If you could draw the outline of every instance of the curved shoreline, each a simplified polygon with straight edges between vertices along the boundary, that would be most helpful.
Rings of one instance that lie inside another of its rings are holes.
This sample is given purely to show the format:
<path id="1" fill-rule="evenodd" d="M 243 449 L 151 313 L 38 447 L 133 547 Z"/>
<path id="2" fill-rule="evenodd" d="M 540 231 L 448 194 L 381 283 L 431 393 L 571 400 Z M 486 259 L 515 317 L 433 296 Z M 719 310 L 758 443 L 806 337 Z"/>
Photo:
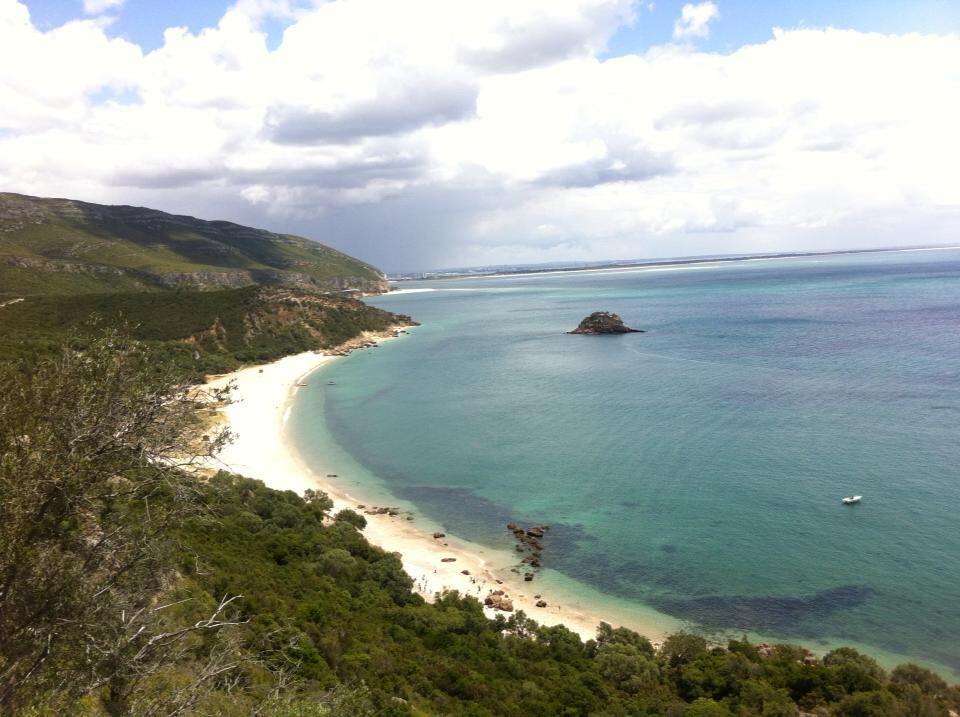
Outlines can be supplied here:
<path id="1" fill-rule="evenodd" d="M 515 608 L 543 625 L 562 624 L 586 640 L 594 637 L 600 621 L 635 630 L 657 644 L 669 634 L 684 628 L 685 622 L 636 603 L 611 596 L 546 568 L 532 583 L 524 583 L 522 576 L 510 571 L 518 559 L 512 551 L 493 549 L 449 535 L 440 540 L 433 539 L 434 526 L 422 517 L 408 522 L 404 510 L 395 515 L 365 515 L 367 525 L 363 532 L 369 542 L 385 550 L 400 554 L 405 571 L 414 579 L 414 590 L 429 602 L 442 590 L 453 590 L 482 599 L 491 589 L 505 590 Z M 248 367 L 226 375 L 209 377 L 206 388 L 221 388 L 233 382 L 232 402 L 220 411 L 221 421 L 236 437 L 208 467 L 223 469 L 263 481 L 268 487 L 302 493 L 309 488 L 324 490 L 334 502 L 334 511 L 346 508 L 357 510 L 359 505 L 373 506 L 361 490 L 348 490 L 336 476 L 338 465 L 326 464 L 312 457 L 309 465 L 288 435 L 287 424 L 298 390 L 339 356 L 307 351 L 267 364 Z M 956 679 L 956 670 L 930 660 L 893 653 L 873 646 L 842 639 L 790 640 L 790 644 L 801 644 L 818 655 L 839 646 L 852 646 L 877 658 L 888 669 L 907 660 L 929 668 L 949 679 Z M 750 633 L 751 640 L 782 642 L 778 639 Z M 536 608 L 536 595 L 542 595 L 549 607 Z M 366 336 L 362 340 L 384 341 L 390 336 Z M 506 613 L 485 607 L 488 617 Z M 441 562 L 444 557 L 456 557 L 455 562 Z"/>
<path id="2" fill-rule="evenodd" d="M 510 571 L 517 559 L 511 552 L 486 548 L 450 535 L 435 540 L 432 531 L 400 514 L 366 514 L 367 526 L 363 532 L 368 541 L 388 551 L 399 553 L 405 570 L 414 580 L 414 590 L 429 600 L 442 591 L 453 590 L 482 599 L 492 590 L 503 590 L 512 601 L 515 612 L 520 610 L 543 625 L 563 624 L 586 640 L 594 637 L 600 621 L 632 627 L 656 642 L 678 626 L 635 621 L 628 615 L 602 614 L 587 598 L 608 599 L 599 593 L 595 596 L 575 595 L 538 580 L 526 584 L 522 576 Z M 288 437 L 287 424 L 298 389 L 337 357 L 317 352 L 304 352 L 264 365 L 248 367 L 226 375 L 211 377 L 206 387 L 221 388 L 232 383 L 231 403 L 219 412 L 224 424 L 235 436 L 209 467 L 220 468 L 263 481 L 268 487 L 301 493 L 310 488 L 324 490 L 334 502 L 334 512 L 344 508 L 365 512 L 357 506 L 371 507 L 364 496 L 352 494 L 336 482 L 337 466 L 307 463 Z M 383 341 L 390 336 L 364 336 L 365 340 Z M 490 618 L 499 613 L 491 607 L 484 610 Z M 536 607 L 538 599 L 546 600 L 547 607 Z"/>

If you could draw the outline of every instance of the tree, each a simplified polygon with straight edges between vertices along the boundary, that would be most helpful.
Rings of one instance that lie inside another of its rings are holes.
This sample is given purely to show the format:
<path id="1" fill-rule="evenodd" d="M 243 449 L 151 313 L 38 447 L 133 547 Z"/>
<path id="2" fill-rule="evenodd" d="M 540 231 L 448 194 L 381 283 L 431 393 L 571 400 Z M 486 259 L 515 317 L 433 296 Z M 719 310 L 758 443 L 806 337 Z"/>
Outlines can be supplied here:
<path id="1" fill-rule="evenodd" d="M 859 692 L 846 696 L 833 710 L 833 714 L 839 717 L 897 717 L 900 712 L 897 707 L 895 698 L 889 692 L 879 691 L 870 691 L 866 692 Z"/>
<path id="2" fill-rule="evenodd" d="M 732 717 L 732 713 L 727 708 L 713 700 L 708 698 L 699 698 L 691 703 L 684 713 L 684 717 Z"/>
<path id="3" fill-rule="evenodd" d="M 743 680 L 740 689 L 739 701 L 742 715 L 756 715 L 760 717 L 795 717 L 800 712 L 785 689 L 777 689 L 765 682 L 754 679 Z"/>
<path id="4" fill-rule="evenodd" d="M 605 645 L 619 644 L 632 646 L 639 652 L 648 657 L 654 657 L 655 651 L 649 639 L 625 627 L 614 628 L 606 622 L 601 622 L 598 626 L 596 636 L 596 646 L 599 648 Z"/>
<path id="5" fill-rule="evenodd" d="M 342 521 L 350 524 L 359 530 L 363 530 L 366 526 L 367 522 L 364 516 L 348 508 L 343 508 L 334 517 L 335 521 Z"/>
<path id="6" fill-rule="evenodd" d="M 877 690 L 886 680 L 886 673 L 873 658 L 859 653 L 856 649 L 848 647 L 841 647 L 827 653 L 823 658 L 823 665 L 829 667 L 834 674 L 836 680 L 844 689 L 848 693 Z"/>
<path id="7" fill-rule="evenodd" d="M 904 711 L 912 717 L 945 717 L 950 713 L 943 703 L 950 703 L 950 688 L 943 679 L 928 669 L 912 664 L 897 666 L 890 674 L 890 689 L 898 698 L 904 707 Z"/>
<path id="8" fill-rule="evenodd" d="M 934 697 L 942 697 L 948 693 L 949 688 L 946 682 L 938 675 L 927 669 L 914 664 L 909 663 L 898 666 L 891 672 L 890 677 L 891 688 L 895 693 L 911 685 L 920 688 L 924 693 Z"/>
<path id="9" fill-rule="evenodd" d="M 312 507 L 320 511 L 321 514 L 325 514 L 333 508 L 333 502 L 325 492 L 315 489 L 308 489 L 304 491 L 304 501 Z"/>
<path id="10" fill-rule="evenodd" d="M 703 637 L 682 632 L 669 635 L 660 648 L 659 653 L 660 659 L 667 665 L 674 668 L 691 662 L 707 651 L 707 642 Z"/>
<path id="11" fill-rule="evenodd" d="M 618 688 L 629 693 L 635 693 L 655 687 L 659 680 L 659 669 L 655 660 L 636 646 L 628 643 L 611 642 L 601 645 L 597 652 L 595 659 L 600 674 Z"/>
<path id="12" fill-rule="evenodd" d="M 28 703 L 72 698 L 95 689 L 106 690 L 105 703 L 110 714 L 122 714 L 132 688 L 166 658 L 186 634 L 232 622 L 223 615 L 229 603 L 217 607 L 204 625 L 201 619 L 179 626 L 169 623 L 174 610 L 156 602 L 172 573 L 166 537 L 169 527 L 200 508 L 189 472 L 228 441 L 226 434 L 207 435 L 207 441 L 194 441 L 198 419 L 197 394 L 168 371 L 153 365 L 145 348 L 116 332 L 107 332 L 81 350 L 68 346 L 55 358 L 0 367 L 0 712 L 7 714 Z"/>

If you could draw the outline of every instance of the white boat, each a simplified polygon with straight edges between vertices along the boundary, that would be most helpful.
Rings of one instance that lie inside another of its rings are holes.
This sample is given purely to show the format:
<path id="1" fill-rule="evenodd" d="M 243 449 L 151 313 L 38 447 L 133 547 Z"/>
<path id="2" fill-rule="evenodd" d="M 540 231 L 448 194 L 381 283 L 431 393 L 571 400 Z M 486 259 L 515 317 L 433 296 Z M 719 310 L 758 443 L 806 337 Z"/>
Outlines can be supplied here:
<path id="1" fill-rule="evenodd" d="M 862 495 L 854 495 L 852 496 L 847 496 L 842 498 L 841 501 L 844 504 L 854 504 L 859 503 L 862 499 Z"/>

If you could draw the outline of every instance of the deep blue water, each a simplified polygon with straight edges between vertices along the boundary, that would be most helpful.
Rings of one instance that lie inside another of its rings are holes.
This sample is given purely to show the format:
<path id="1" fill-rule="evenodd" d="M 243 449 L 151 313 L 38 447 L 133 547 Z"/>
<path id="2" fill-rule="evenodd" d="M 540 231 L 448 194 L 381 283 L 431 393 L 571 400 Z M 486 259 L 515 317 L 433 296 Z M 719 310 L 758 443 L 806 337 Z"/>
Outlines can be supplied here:
<path id="1" fill-rule="evenodd" d="M 506 521 L 550 523 L 547 563 L 569 577 L 708 629 L 737 629 L 785 639 L 848 641 L 960 670 L 960 439 L 960 251 L 926 251 L 744 262 L 651 271 L 574 272 L 518 277 L 408 283 L 404 287 L 437 290 L 384 296 L 370 302 L 422 321 L 412 335 L 335 363 L 323 374 L 337 385 L 323 387 L 322 416 L 331 437 L 396 494 L 459 536 L 493 546 L 509 546 Z M 648 333 L 608 337 L 566 335 L 585 315 L 596 310 L 614 311 Z M 862 505 L 845 508 L 838 499 L 851 492 L 865 495 Z M 319 393 L 305 393 L 300 401 L 319 401 Z"/>

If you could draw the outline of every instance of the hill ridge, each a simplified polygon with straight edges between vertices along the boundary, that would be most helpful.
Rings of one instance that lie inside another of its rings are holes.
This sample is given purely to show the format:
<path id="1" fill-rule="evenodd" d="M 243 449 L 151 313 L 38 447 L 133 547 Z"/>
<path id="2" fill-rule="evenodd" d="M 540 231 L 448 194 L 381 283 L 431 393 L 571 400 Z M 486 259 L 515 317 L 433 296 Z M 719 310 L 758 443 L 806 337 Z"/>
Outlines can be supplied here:
<path id="1" fill-rule="evenodd" d="M 382 293 L 390 288 L 383 273 L 373 266 L 327 246 L 302 237 L 245 226 L 225 220 L 206 220 L 133 205 L 105 205 L 63 198 L 45 198 L 0 191 L 0 280 L 4 293 L 92 293 L 115 290 L 213 289 L 238 287 L 255 284 L 293 287 L 312 291 Z"/>

